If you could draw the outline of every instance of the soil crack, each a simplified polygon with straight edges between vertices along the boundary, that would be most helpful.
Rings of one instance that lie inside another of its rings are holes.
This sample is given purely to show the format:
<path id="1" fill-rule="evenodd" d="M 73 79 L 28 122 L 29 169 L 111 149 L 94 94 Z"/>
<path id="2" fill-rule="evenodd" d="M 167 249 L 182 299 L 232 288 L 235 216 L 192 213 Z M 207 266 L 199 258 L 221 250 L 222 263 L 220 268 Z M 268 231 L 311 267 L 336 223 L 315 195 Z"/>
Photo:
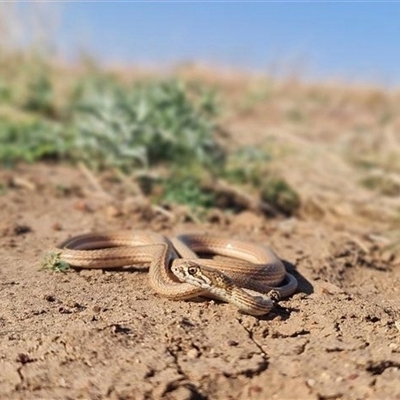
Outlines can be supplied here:
<path id="1" fill-rule="evenodd" d="M 23 386 L 23 384 L 25 380 L 22 370 L 25 365 L 36 361 L 36 359 L 30 357 L 28 354 L 24 353 L 19 353 L 17 357 L 16 361 L 21 364 L 17 369 L 17 373 L 18 373 L 20 379 L 20 383 L 19 386 Z"/>
<path id="2" fill-rule="evenodd" d="M 395 368 L 400 369 L 400 363 L 390 360 L 382 360 L 384 361 L 374 362 L 369 362 L 366 368 L 366 372 L 367 371 L 373 375 L 381 375 L 386 369 L 391 368 Z"/>
<path id="3" fill-rule="evenodd" d="M 168 383 L 163 391 L 162 396 L 164 396 L 169 392 L 175 391 L 178 387 L 182 386 L 190 391 L 190 400 L 206 400 L 209 398 L 198 391 L 200 390 L 192 383 L 187 375 L 183 370 L 179 362 L 179 358 L 177 353 L 174 349 L 167 345 L 166 349 L 167 353 L 172 357 L 174 365 L 178 373 L 178 374 L 182 376 L 182 380 L 175 380 Z"/>
<path id="4" fill-rule="evenodd" d="M 258 375 L 262 372 L 268 369 L 269 364 L 268 360 L 268 356 L 267 354 L 260 343 L 254 338 L 254 334 L 251 328 L 247 328 L 243 323 L 241 319 L 237 319 L 237 320 L 239 324 L 246 332 L 248 336 L 248 337 L 251 341 L 259 350 L 263 360 L 255 369 L 247 370 L 243 373 L 246 377 L 251 378 Z"/>

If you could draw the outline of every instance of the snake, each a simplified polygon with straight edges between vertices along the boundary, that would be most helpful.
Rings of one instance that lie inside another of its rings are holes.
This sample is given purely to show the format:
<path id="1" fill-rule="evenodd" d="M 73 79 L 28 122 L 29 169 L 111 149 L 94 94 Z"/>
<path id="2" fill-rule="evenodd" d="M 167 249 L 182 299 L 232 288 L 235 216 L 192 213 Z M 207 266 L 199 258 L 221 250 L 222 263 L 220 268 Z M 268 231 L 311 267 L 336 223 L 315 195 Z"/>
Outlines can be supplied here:
<path id="1" fill-rule="evenodd" d="M 236 306 L 240 312 L 257 316 L 268 314 L 275 305 L 275 301 L 291 295 L 296 291 L 298 283 L 295 277 L 287 272 L 283 263 L 270 247 L 243 240 L 226 238 L 215 235 L 196 233 L 187 233 L 171 238 L 152 231 L 135 230 L 97 233 L 88 233 L 72 237 L 59 244 L 55 249 L 60 259 L 72 267 L 85 268 L 116 268 L 131 265 L 148 267 L 150 285 L 155 292 L 169 300 L 188 300 L 199 297 L 207 297 L 224 301 Z"/>

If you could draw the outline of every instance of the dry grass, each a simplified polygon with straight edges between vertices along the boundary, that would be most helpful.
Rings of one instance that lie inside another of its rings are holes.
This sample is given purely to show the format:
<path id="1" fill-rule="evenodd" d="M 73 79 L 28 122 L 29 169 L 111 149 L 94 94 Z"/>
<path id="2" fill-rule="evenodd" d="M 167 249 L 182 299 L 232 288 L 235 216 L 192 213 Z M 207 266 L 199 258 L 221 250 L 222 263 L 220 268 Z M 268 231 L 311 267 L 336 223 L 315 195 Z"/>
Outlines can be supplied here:
<path id="1" fill-rule="evenodd" d="M 0 34 L 2 38 L 1 45 L 1 53 L 8 55 L 23 51 L 24 55 L 29 55 L 32 51 L 47 55 L 55 52 L 56 47 L 53 41 L 56 36 L 61 20 L 62 11 L 60 5 L 52 3 L 47 3 L 34 1 L 25 4 L 17 2 L 2 2 L 0 5 Z"/>

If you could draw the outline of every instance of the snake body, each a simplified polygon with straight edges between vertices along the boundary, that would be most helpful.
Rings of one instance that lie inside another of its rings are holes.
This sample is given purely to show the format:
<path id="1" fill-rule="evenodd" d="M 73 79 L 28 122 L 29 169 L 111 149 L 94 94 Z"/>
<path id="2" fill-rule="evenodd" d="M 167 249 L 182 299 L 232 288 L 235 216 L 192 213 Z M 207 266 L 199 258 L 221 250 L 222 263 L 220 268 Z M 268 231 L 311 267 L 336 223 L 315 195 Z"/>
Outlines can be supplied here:
<path id="1" fill-rule="evenodd" d="M 272 299 L 263 295 L 271 291 L 279 298 L 291 295 L 297 289 L 297 280 L 285 270 L 283 263 L 270 248 L 245 241 L 228 239 L 212 235 L 194 234 L 186 234 L 170 239 L 163 235 L 148 231 L 121 231 L 117 232 L 91 233 L 73 237 L 61 243 L 56 249 L 62 260 L 73 266 L 83 268 L 112 268 L 130 265 L 142 265 L 149 266 L 149 278 L 152 289 L 162 296 L 172 300 L 185 300 L 201 296 L 217 298 L 232 303 L 245 313 L 256 315 L 267 314 L 273 306 Z M 215 255 L 215 258 L 199 258 L 199 253 Z"/>

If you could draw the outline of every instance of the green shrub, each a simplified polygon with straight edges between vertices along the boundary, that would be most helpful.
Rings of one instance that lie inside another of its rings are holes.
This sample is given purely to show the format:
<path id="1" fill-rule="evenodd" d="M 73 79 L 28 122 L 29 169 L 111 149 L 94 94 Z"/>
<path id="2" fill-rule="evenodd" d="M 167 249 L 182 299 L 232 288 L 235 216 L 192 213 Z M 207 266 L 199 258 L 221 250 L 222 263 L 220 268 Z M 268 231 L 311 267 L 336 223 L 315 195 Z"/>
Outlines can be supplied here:
<path id="1" fill-rule="evenodd" d="M 170 81 L 124 86 L 107 74 L 99 74 L 81 79 L 72 94 L 60 127 L 55 130 L 55 125 L 47 120 L 53 110 L 53 91 L 51 82 L 46 75 L 36 73 L 31 81 L 27 97 L 23 105 L 24 110 L 43 114 L 40 121 L 5 121 L 0 124 L 1 162 L 7 163 L 19 160 L 31 161 L 62 154 L 73 160 L 86 162 L 89 166 L 97 168 L 115 167 L 127 172 L 136 167 L 146 168 L 161 164 L 177 165 L 186 168 L 196 164 L 210 170 L 219 168 L 224 162 L 224 152 L 215 139 L 215 124 L 213 119 L 216 109 L 213 95 L 209 92 L 198 90 L 191 94 L 183 83 L 174 80 Z M 3 92 L 6 97 L 9 89 L 5 87 Z"/>
<path id="2" fill-rule="evenodd" d="M 0 103 L 6 103 L 10 102 L 12 96 L 11 95 L 11 89 L 9 85 L 0 77 Z"/>
<path id="3" fill-rule="evenodd" d="M 291 187 L 286 181 L 280 178 L 267 178 L 263 183 L 261 187 L 261 199 L 266 202 L 274 206 L 278 210 L 287 215 L 292 215 L 300 206 L 300 198 L 298 194 Z"/>
<path id="4" fill-rule="evenodd" d="M 24 104 L 24 108 L 29 111 L 40 113 L 48 116 L 52 115 L 54 111 L 53 104 L 54 96 L 52 84 L 50 80 L 43 70 L 38 76 L 33 77 L 33 79 L 29 82 L 27 99 Z"/>
<path id="5" fill-rule="evenodd" d="M 124 88 L 111 80 L 95 80 L 84 81 L 75 93 L 71 109 L 73 120 L 71 127 L 74 137 L 74 156 L 97 168 L 106 167 L 117 167 L 127 171 L 135 167 L 149 167 L 165 162 L 183 166 L 197 163 L 211 169 L 223 159 L 223 151 L 214 139 L 214 123 L 209 116 L 209 101 L 198 104 L 188 98 L 185 85 L 176 81 L 138 85 L 128 88 Z"/>
<path id="6" fill-rule="evenodd" d="M 60 129 L 55 126 L 45 122 L 39 121 L 28 123 L 10 123 L 6 121 L 0 121 L 0 163 L 10 165 L 18 161 L 31 162 L 46 158 L 58 158 L 68 153 L 68 141 L 65 136 L 61 135 Z"/>
<path id="7" fill-rule="evenodd" d="M 394 180 L 388 176 L 368 176 L 361 180 L 361 184 L 368 189 L 375 190 L 386 196 L 391 197 L 396 197 L 400 195 L 400 183 Z"/>
<path id="8" fill-rule="evenodd" d="M 204 189 L 200 178 L 196 177 L 196 175 L 188 174 L 172 174 L 169 178 L 162 181 L 163 190 L 159 200 L 171 204 L 183 204 L 187 205 L 192 209 L 201 208 L 206 209 L 215 206 L 215 195 L 212 191 Z"/>
<path id="9" fill-rule="evenodd" d="M 246 146 L 241 148 L 227 158 L 227 160 L 224 171 L 225 178 L 233 183 L 244 184 L 249 184 L 255 187 L 259 186 L 262 182 L 262 179 L 267 169 L 268 163 L 271 159 L 270 154 L 260 148 L 252 146 Z"/>
<path id="10" fill-rule="evenodd" d="M 0 122 L 0 164 L 11 165 L 19 161 L 30 162 L 51 158 L 82 161 L 92 168 L 114 168 L 129 174 L 136 170 L 134 176 L 139 176 L 137 169 L 143 169 L 143 178 L 137 178 L 139 184 L 154 199 L 168 203 L 183 203 L 193 209 L 198 207 L 202 209 L 216 206 L 218 192 L 212 185 L 204 185 L 204 179 L 224 179 L 235 184 L 244 185 L 257 196 L 260 192 L 262 198 L 286 214 L 291 214 L 299 205 L 299 197 L 284 180 L 265 178 L 269 173 L 270 151 L 262 147 L 246 146 L 228 156 L 220 145 L 216 137 L 217 128 L 215 118 L 218 112 L 215 92 L 208 90 L 199 82 L 185 84 L 178 80 L 144 82 L 133 84 L 123 84 L 114 77 L 97 70 L 79 80 L 67 99 L 67 105 L 55 107 L 54 83 L 49 74 L 50 67 L 43 62 L 17 70 L 13 81 L 0 80 L 0 103 L 11 103 L 3 107 L 3 118 Z M 146 179 L 148 170 L 153 168 L 164 171 L 156 183 L 161 191 L 157 194 L 152 192 L 151 187 L 155 183 Z M 55 114 L 60 118 L 57 124 L 53 121 Z"/>

